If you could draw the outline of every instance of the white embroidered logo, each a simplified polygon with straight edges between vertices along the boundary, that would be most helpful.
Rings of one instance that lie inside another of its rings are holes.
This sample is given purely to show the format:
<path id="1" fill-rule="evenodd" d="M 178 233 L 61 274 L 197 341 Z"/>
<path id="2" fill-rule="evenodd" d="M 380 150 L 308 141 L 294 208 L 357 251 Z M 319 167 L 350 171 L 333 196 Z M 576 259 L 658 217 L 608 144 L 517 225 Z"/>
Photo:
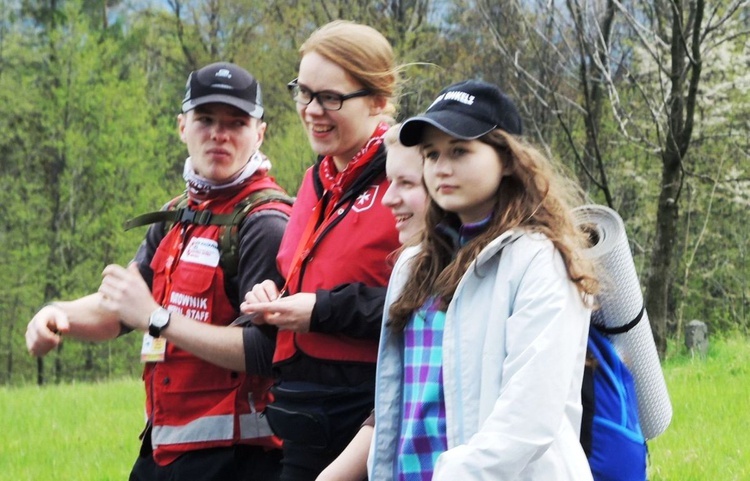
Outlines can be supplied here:
<path id="1" fill-rule="evenodd" d="M 232 78 L 231 72 L 227 69 L 219 69 L 215 75 L 215 77 L 220 77 L 229 79 Z"/>
<path id="2" fill-rule="evenodd" d="M 444 100 L 452 100 L 457 101 L 466 105 L 473 105 L 475 98 L 476 97 L 465 92 L 459 91 L 449 91 L 438 96 L 428 109 L 428 110 L 438 103 Z"/>
<path id="3" fill-rule="evenodd" d="M 358 197 L 357 202 L 358 205 L 363 205 L 367 203 L 370 199 L 370 195 L 371 196 L 369 192 L 365 192 Z"/>
<path id="4" fill-rule="evenodd" d="M 371 185 L 366 191 L 359 195 L 357 199 L 354 201 L 354 205 L 352 206 L 352 210 L 356 212 L 362 212 L 367 210 L 371 208 L 375 203 L 379 189 L 379 185 Z"/>

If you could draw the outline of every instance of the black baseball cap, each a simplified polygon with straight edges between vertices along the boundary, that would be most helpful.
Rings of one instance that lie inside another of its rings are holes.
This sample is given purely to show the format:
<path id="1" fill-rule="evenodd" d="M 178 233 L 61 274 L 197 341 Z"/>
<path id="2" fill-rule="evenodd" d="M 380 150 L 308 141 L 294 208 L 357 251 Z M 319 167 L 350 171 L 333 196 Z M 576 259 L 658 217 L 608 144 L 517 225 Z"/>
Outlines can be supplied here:
<path id="1" fill-rule="evenodd" d="M 399 141 L 406 146 L 413 146 L 420 143 L 426 126 L 431 125 L 451 136 L 465 140 L 474 140 L 496 129 L 500 129 L 514 135 L 522 135 L 522 121 L 517 108 L 510 98 L 495 85 L 482 81 L 468 80 L 453 84 L 443 89 L 427 110 L 423 114 L 410 118 L 403 123 L 399 135 Z"/>
<path id="2" fill-rule="evenodd" d="M 209 103 L 222 103 L 230 105 L 242 110 L 252 117 L 261 119 L 264 113 L 260 85 L 252 75 L 244 69 L 234 64 L 225 62 L 209 64 L 198 70 L 191 72 L 187 80 L 185 97 L 182 104 L 182 112 L 187 112 L 201 105 Z"/>

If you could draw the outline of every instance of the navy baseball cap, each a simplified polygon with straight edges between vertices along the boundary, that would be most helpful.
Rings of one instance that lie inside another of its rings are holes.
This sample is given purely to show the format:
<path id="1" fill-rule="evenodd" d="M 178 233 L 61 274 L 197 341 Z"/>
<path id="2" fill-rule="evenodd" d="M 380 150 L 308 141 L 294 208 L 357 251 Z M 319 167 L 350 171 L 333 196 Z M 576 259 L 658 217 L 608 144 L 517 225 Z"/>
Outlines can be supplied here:
<path id="1" fill-rule="evenodd" d="M 522 121 L 517 108 L 510 98 L 495 85 L 482 81 L 468 80 L 450 85 L 443 90 L 424 113 L 406 120 L 400 129 L 399 140 L 405 147 L 420 144 L 426 125 L 432 125 L 450 136 L 465 140 L 476 139 L 498 128 L 513 135 L 522 135 Z"/>
<path id="2" fill-rule="evenodd" d="M 233 106 L 245 112 L 252 117 L 259 119 L 263 118 L 264 110 L 262 105 L 260 85 L 252 75 L 244 69 L 234 64 L 225 62 L 221 62 L 208 65 L 191 73 L 187 80 L 185 97 L 182 104 L 182 112 L 187 112 L 201 105 L 209 103 L 221 103 Z"/>

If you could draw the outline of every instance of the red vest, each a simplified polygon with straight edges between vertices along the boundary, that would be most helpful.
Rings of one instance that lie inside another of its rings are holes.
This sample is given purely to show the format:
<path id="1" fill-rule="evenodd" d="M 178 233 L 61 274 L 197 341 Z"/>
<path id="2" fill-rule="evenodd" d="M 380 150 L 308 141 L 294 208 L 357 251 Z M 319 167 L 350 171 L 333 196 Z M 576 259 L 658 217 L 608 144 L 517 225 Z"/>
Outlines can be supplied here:
<path id="1" fill-rule="evenodd" d="M 301 268 L 289 279 L 292 259 L 318 199 L 313 185 L 312 172 L 317 167 L 311 167 L 307 172 L 294 203 L 292 214 L 281 244 L 277 260 L 280 272 L 287 278 L 289 293 L 306 292 L 314 293 L 318 289 L 331 289 L 343 283 L 360 282 L 372 287 L 386 287 L 393 265 L 386 258 L 400 246 L 394 218 L 389 208 L 382 205 L 382 198 L 388 186 L 384 172 L 374 178 L 372 183 L 359 195 L 339 206 L 318 231 L 310 250 L 306 254 Z M 341 334 L 303 333 L 280 330 L 278 334 L 274 362 L 278 363 L 291 358 L 298 350 L 314 358 L 326 360 L 375 363 L 377 356 L 378 341 L 352 338 Z"/>
<path id="2" fill-rule="evenodd" d="M 282 443 L 272 433 L 262 413 L 267 403 L 272 380 L 229 370 L 204 361 L 168 342 L 165 362 L 146 364 L 143 373 L 146 389 L 146 413 L 152 425 L 151 439 L 155 461 L 160 465 L 169 464 L 181 454 L 193 450 L 242 444 L 250 444 L 279 448 Z M 154 273 L 152 292 L 156 301 L 169 310 L 203 322 L 225 326 L 235 320 L 238 315 L 226 295 L 224 274 L 219 265 L 218 239 L 220 227 L 213 225 L 176 224 L 160 243 L 151 262 L 151 267 Z M 256 190 L 278 187 L 269 177 L 251 183 L 234 197 L 209 200 L 193 207 L 198 210 L 208 209 L 217 214 L 231 213 L 237 203 Z"/>

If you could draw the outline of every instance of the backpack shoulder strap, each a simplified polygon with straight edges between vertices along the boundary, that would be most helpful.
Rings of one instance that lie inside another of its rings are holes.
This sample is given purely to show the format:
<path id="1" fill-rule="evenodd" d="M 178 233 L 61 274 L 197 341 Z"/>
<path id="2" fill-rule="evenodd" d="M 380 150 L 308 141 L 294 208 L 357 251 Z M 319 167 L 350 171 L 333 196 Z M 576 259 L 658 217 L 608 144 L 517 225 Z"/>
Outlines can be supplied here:
<path id="1" fill-rule="evenodd" d="M 239 235 L 238 237 L 239 226 L 248 215 L 262 206 L 267 204 L 281 204 L 287 206 L 292 206 L 294 199 L 288 196 L 281 191 L 268 188 L 270 189 L 263 189 L 253 192 L 240 202 L 236 206 L 232 213 L 227 215 L 231 220 L 221 231 L 219 241 L 220 259 L 220 263 L 227 279 L 237 274 L 239 258 Z M 273 207 L 269 205 L 269 209 Z"/>
<path id="2" fill-rule="evenodd" d="M 126 231 L 132 228 L 161 222 L 165 222 L 165 232 L 169 230 L 166 223 L 169 223 L 169 227 L 176 222 L 180 221 L 187 204 L 187 192 L 184 192 L 183 194 L 173 199 L 168 203 L 166 208 L 158 211 L 145 213 L 130 219 L 124 222 L 123 226 Z"/>
<path id="3" fill-rule="evenodd" d="M 164 210 L 143 214 L 129 220 L 124 223 L 125 230 L 164 221 L 164 236 L 176 222 L 185 222 L 200 225 L 216 225 L 221 226 L 219 237 L 220 264 L 227 278 L 235 276 L 238 270 L 239 252 L 239 243 L 238 234 L 239 226 L 250 213 L 264 205 L 269 204 L 268 209 L 274 208 L 271 204 L 288 207 L 280 210 L 288 214 L 288 208 L 295 200 L 282 191 L 270 188 L 254 191 L 238 203 L 230 214 L 215 214 L 206 210 L 200 211 L 191 209 L 188 205 L 187 193 L 173 199 Z"/>
<path id="4" fill-rule="evenodd" d="M 237 216 L 235 212 L 228 214 L 218 214 L 214 213 L 209 210 L 196 210 L 188 206 L 187 193 L 171 202 L 167 209 L 159 211 L 143 214 L 127 221 L 123 225 L 126 230 L 136 227 L 161 222 L 170 223 L 169 227 L 175 223 L 180 222 L 198 225 L 207 225 L 230 226 L 235 222 Z M 280 192 L 270 189 L 266 189 L 273 192 L 281 194 Z M 283 198 L 280 194 L 279 199 Z"/>

